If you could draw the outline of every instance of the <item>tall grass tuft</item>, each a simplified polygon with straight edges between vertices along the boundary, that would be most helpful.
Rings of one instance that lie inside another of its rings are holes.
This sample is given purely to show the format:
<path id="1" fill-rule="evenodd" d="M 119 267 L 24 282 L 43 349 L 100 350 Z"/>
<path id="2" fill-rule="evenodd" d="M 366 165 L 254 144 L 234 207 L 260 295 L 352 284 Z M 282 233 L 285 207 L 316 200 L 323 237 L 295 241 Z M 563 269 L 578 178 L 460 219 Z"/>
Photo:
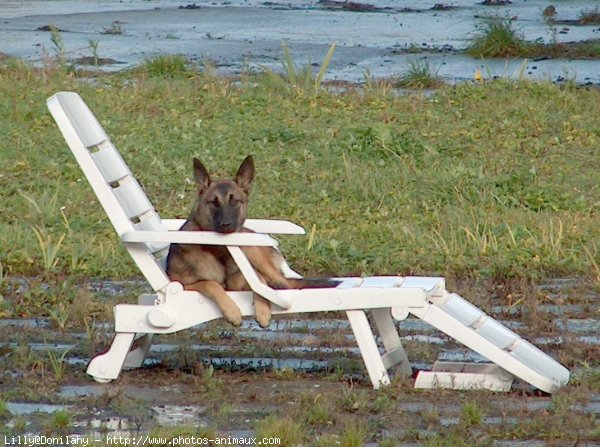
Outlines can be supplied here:
<path id="1" fill-rule="evenodd" d="M 66 364 L 65 359 L 67 355 L 71 350 L 71 348 L 67 349 L 63 353 L 59 355 L 50 349 L 44 340 L 44 344 L 47 356 L 54 375 L 54 379 L 59 383 L 61 382 L 65 375 L 66 369 Z"/>
<path id="2" fill-rule="evenodd" d="M 332 59 L 336 46 L 335 42 L 331 45 L 320 67 L 319 71 L 315 77 L 310 59 L 307 64 L 303 68 L 298 68 L 293 58 L 287 45 L 283 41 L 282 46 L 283 55 L 282 64 L 284 73 L 282 77 L 270 70 L 266 70 L 264 74 L 268 82 L 271 86 L 298 94 L 305 94 L 312 95 L 316 93 L 321 89 L 324 78 Z"/>
<path id="3" fill-rule="evenodd" d="M 600 6 L 596 6 L 594 9 L 581 11 L 579 15 L 579 23 L 582 25 L 596 25 L 600 24 Z"/>
<path id="4" fill-rule="evenodd" d="M 263 419 L 257 422 L 255 429 L 256 435 L 262 438 L 279 438 L 282 446 L 296 446 L 304 444 L 305 432 L 305 427 L 296 420 L 289 416 L 284 416 L 270 415 Z"/>
<path id="5" fill-rule="evenodd" d="M 56 58 L 58 65 L 62 68 L 66 68 L 66 52 L 65 45 L 59 30 L 54 26 L 50 26 L 51 39 L 50 39 L 53 45 Z"/>
<path id="6" fill-rule="evenodd" d="M 191 77 L 195 72 L 194 68 L 189 60 L 184 55 L 173 54 L 175 55 L 160 55 L 152 58 L 146 59 L 136 71 L 141 72 L 151 78 L 168 78 Z"/>
<path id="7" fill-rule="evenodd" d="M 435 67 L 430 61 L 424 58 L 420 59 L 417 58 L 410 60 L 408 66 L 398 78 L 396 82 L 396 85 L 403 88 L 414 89 L 421 89 L 436 88 L 442 86 L 444 83 L 441 77 L 438 75 L 439 71 L 439 66 Z"/>
<path id="8" fill-rule="evenodd" d="M 486 20 L 482 26 L 478 35 L 473 38 L 470 45 L 466 50 L 467 54 L 478 57 L 498 57 L 525 56 L 529 53 L 530 45 L 523 38 L 521 33 L 515 28 L 511 19 L 505 18 L 494 18 Z"/>
<path id="9" fill-rule="evenodd" d="M 51 271 L 57 266 L 60 259 L 58 255 L 64 241 L 66 234 L 64 233 L 56 238 L 49 233 L 45 227 L 33 225 L 31 227 L 38 241 L 40 251 L 42 255 L 42 265 L 45 271 Z"/>

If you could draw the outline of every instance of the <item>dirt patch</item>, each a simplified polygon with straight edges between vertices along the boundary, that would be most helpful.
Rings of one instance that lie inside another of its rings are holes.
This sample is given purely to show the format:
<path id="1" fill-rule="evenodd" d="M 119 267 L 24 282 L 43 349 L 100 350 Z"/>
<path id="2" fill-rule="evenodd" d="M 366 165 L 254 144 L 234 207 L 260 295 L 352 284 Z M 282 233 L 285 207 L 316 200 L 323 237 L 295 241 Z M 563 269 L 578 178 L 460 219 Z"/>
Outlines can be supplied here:
<path id="1" fill-rule="evenodd" d="M 598 313 L 597 293 L 575 280 L 558 280 L 538 285 L 526 283 L 476 284 L 449 280 L 458 291 L 572 369 L 572 383 L 555 396 L 548 396 L 519 381 L 508 394 L 415 390 L 412 379 L 396 378 L 391 386 L 377 391 L 372 390 L 349 325 L 342 314 L 275 319 L 267 330 L 260 329 L 255 322 L 247 319 L 239 330 L 219 320 L 178 334 L 158 337 L 143 368 L 123 372 L 119 379 L 107 385 L 96 384 L 84 373 L 87 360 L 109 342 L 113 331 L 109 314 L 86 330 L 68 325 L 61 330 L 53 319 L 23 320 L 0 320 L 0 340 L 5 340 L 0 350 L 0 397 L 7 403 L 9 422 L 18 427 L 20 419 L 27 418 L 29 434 L 49 429 L 68 416 L 70 432 L 78 434 L 115 433 L 134 435 L 147 432 L 160 424 L 168 431 L 183 425 L 222 434 L 262 435 L 280 419 L 308 445 L 315 436 L 337 438 L 348 435 L 347 427 L 359 424 L 364 443 L 389 441 L 401 446 L 426 440 L 443 439 L 451 433 L 497 440 L 554 440 L 557 444 L 594 439 L 592 420 L 600 414 L 600 398 L 598 384 L 598 321 L 591 318 Z M 401 337 L 415 369 L 428 369 L 435 360 L 485 361 L 418 319 L 410 318 L 399 323 Z M 118 283 L 119 290 L 128 297 L 138 285 Z M 115 288 L 103 284 L 111 300 Z M 514 306 L 526 300 L 529 304 Z"/>

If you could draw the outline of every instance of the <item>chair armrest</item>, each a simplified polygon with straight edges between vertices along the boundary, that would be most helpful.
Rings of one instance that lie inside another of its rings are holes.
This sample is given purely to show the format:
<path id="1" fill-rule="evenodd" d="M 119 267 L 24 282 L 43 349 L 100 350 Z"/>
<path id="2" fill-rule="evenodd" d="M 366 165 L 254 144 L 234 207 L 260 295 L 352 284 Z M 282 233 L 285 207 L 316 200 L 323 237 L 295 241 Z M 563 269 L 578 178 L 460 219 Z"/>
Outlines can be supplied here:
<path id="1" fill-rule="evenodd" d="M 288 221 L 282 220 L 258 219 L 247 219 L 244 223 L 244 227 L 257 233 L 276 234 L 306 234 L 305 230 L 300 226 Z M 163 224 L 167 230 L 172 231 L 179 230 L 186 220 L 184 219 L 162 219 Z"/>
<path id="2" fill-rule="evenodd" d="M 247 219 L 244 223 L 244 227 L 258 233 L 277 234 L 294 234 L 303 235 L 307 232 L 300 226 L 291 222 L 283 220 L 259 219 Z"/>
<path id="3" fill-rule="evenodd" d="M 202 231 L 139 231 L 132 231 L 121 234 L 121 240 L 126 243 L 173 243 L 188 244 L 211 245 L 240 246 L 270 246 L 274 247 L 278 246 L 278 242 L 274 239 L 267 235 L 255 233 L 235 233 L 225 234 L 216 232 Z"/>
<path id="4" fill-rule="evenodd" d="M 290 309 L 294 303 L 291 298 L 279 295 L 276 290 L 273 289 L 263 282 L 246 256 L 240 247 L 228 246 L 227 248 L 236 263 L 251 289 L 259 295 L 271 302 L 285 309 Z"/>
<path id="5" fill-rule="evenodd" d="M 164 227 L 169 231 L 176 231 L 180 229 L 182 225 L 186 222 L 186 219 L 161 219 L 161 221 Z"/>

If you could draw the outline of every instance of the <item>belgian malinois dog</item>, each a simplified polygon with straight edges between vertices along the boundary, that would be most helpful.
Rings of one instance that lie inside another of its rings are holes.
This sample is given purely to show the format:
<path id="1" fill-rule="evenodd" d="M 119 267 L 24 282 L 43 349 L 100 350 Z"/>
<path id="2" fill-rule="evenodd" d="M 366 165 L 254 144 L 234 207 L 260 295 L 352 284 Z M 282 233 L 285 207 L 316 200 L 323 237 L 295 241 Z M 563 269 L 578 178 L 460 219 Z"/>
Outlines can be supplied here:
<path id="1" fill-rule="evenodd" d="M 218 305 L 226 319 L 236 326 L 241 325 L 242 317 L 240 310 L 225 290 L 237 291 L 250 289 L 245 279 L 225 246 L 171 244 L 167 259 L 167 274 L 171 280 L 181 282 L 186 290 L 195 290 L 210 298 Z M 255 174 L 253 157 L 249 155 L 241 164 L 234 179 L 212 181 L 205 167 L 197 158 L 193 159 L 194 178 L 198 186 L 198 194 L 189 217 L 180 230 L 189 231 L 214 231 L 222 233 L 250 232 L 242 227 L 247 215 L 249 196 Z M 276 289 L 335 287 L 339 282 L 329 279 L 304 279 L 286 278 L 281 270 L 285 260 L 279 251 L 272 247 L 241 247 L 263 282 Z M 254 292 L 255 318 L 261 327 L 268 327 L 271 316 L 270 302 Z"/>

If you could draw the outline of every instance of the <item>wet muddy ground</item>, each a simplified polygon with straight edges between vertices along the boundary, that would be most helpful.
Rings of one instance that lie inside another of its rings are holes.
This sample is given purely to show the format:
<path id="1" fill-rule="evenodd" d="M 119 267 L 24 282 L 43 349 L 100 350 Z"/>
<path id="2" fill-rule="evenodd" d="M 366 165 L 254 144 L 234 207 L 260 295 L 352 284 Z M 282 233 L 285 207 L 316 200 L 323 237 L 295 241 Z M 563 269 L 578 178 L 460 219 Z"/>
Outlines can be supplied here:
<path id="1" fill-rule="evenodd" d="M 593 11 L 594 3 L 586 0 L 557 1 L 552 23 L 545 19 L 543 12 L 552 2 L 541 0 L 490 1 L 456 0 L 452 2 L 392 0 L 355 2 L 306 0 L 293 1 L 223 0 L 190 2 L 179 0 L 137 0 L 86 2 L 70 0 L 6 0 L 0 3 L 0 52 L 39 63 L 55 54 L 57 46 L 51 42 L 50 25 L 59 28 L 69 62 L 89 69 L 96 55 L 103 63 L 100 69 L 109 71 L 122 70 L 155 55 L 180 53 L 197 62 L 211 61 L 220 74 L 231 75 L 264 68 L 281 69 L 281 42 L 286 41 L 298 65 L 312 63 L 317 68 L 332 43 L 337 42 L 337 49 L 326 78 L 355 82 L 363 82 L 367 69 L 374 78 L 387 78 L 400 75 L 414 59 L 426 59 L 446 82 L 471 80 L 478 69 L 486 76 L 519 77 L 556 81 L 573 80 L 580 84 L 600 84 L 599 61 L 540 58 L 523 63 L 523 59 L 477 59 L 460 54 L 486 19 L 492 17 L 512 18 L 517 28 L 527 41 L 574 42 L 600 39 L 600 25 L 580 23 L 579 18 L 585 11 Z"/>
<path id="2" fill-rule="evenodd" d="M 316 314 L 306 319 L 276 319 L 266 331 L 249 319 L 238 330 L 222 322 L 209 323 L 179 334 L 157 337 L 143 368 L 123 373 L 120 379 L 109 384 L 97 384 L 84 373 L 89 358 L 109 342 L 113 330 L 108 315 L 85 328 L 68 319 L 0 319 L 0 394 L 5 398 L 8 414 L 3 415 L 4 433 L 33 434 L 58 432 L 96 437 L 145 433 L 153 427 L 193 426 L 215 431 L 224 436 L 250 436 L 256 434 L 257 422 L 272 414 L 285 415 L 310 410 L 310 400 L 325 399 L 334 415 L 361 415 L 370 421 L 370 437 L 400 439 L 400 446 L 420 445 L 418 440 L 450 429 L 464 423 L 464 402 L 474 399 L 483 405 L 482 427 L 505 434 L 495 436 L 497 446 L 572 445 L 557 443 L 547 444 L 531 435 L 514 440 L 515 429 L 525 418 L 532 421 L 552 415 L 561 404 L 569 407 L 568 413 L 586 422 L 584 428 L 569 424 L 586 442 L 578 445 L 599 445 L 597 417 L 600 412 L 600 395 L 588 377 L 598 377 L 600 352 L 600 310 L 596 288 L 573 280 L 558 280 L 534 287 L 522 303 L 518 295 L 484 287 L 464 292 L 472 301 L 572 369 L 571 384 L 557 396 L 544 395 L 523 382 L 515 382 L 511 393 L 502 393 L 412 390 L 412 379 L 396 380 L 392 387 L 377 392 L 372 390 L 347 320 L 340 313 Z M 414 369 L 429 369 L 435 360 L 486 361 L 420 320 L 411 318 L 397 324 Z M 139 281 L 118 283 L 96 282 L 84 286 L 100 301 L 107 304 L 130 297 L 130 302 L 141 287 Z M 60 429 L 56 426 L 64 413 L 69 415 L 68 425 Z M 22 294 L 28 283 L 22 280 L 12 291 Z"/>

